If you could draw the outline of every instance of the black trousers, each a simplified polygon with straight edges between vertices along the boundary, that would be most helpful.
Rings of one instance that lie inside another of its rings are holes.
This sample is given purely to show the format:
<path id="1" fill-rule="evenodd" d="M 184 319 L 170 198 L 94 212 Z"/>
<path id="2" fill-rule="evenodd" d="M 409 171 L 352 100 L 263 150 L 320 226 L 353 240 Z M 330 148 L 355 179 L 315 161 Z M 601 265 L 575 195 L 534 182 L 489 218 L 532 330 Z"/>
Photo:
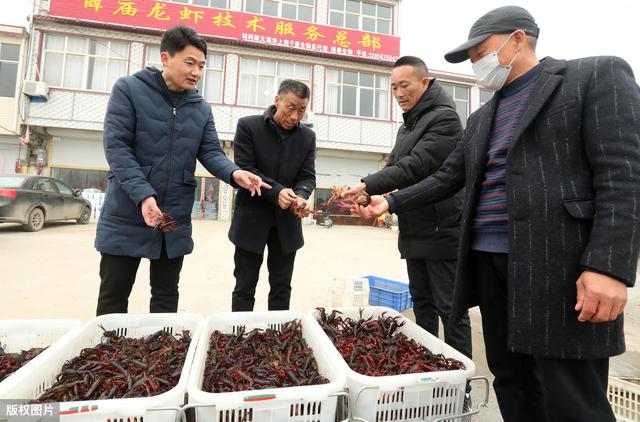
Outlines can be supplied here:
<path id="1" fill-rule="evenodd" d="M 100 275 L 101 281 L 96 316 L 112 313 L 126 313 L 128 309 L 128 299 L 134 283 L 141 258 L 124 256 L 118 256 L 102 253 L 100 265 Z M 164 241 L 160 258 L 156 260 L 150 260 L 150 284 L 151 288 L 150 313 L 177 312 L 179 295 L 178 289 L 179 277 L 184 257 L 169 259 Z"/>
<path id="2" fill-rule="evenodd" d="M 415 317 L 418 325 L 437 337 L 439 333 L 439 317 L 444 325 L 445 342 L 468 357 L 472 358 L 472 337 L 469 317 L 467 312 L 455 325 L 449 323 L 455 278 L 456 260 L 407 259 L 407 267 L 409 279 L 409 287 L 412 298 Z"/>
<path id="3" fill-rule="evenodd" d="M 270 285 L 270 289 L 268 297 L 268 310 L 288 310 L 291 293 L 291 282 L 296 252 L 283 255 L 277 228 L 273 227 L 270 231 L 267 241 L 268 254 L 267 263 L 269 274 L 268 280 Z M 260 268 L 263 261 L 263 255 L 247 251 L 236 247 L 234 256 L 235 266 L 234 273 L 236 284 L 232 294 L 232 311 L 252 311 L 255 303 L 255 292 L 258 281 Z"/>
<path id="4" fill-rule="evenodd" d="M 588 360 L 553 359 L 512 352 L 508 350 L 507 302 L 508 288 L 507 278 L 508 270 L 508 254 L 502 254 L 471 251 L 472 272 L 475 279 L 475 288 L 481 311 L 487 360 L 489 368 L 495 377 L 493 384 L 504 422 L 615 422 L 615 418 L 607 399 L 607 388 L 609 359 Z"/>

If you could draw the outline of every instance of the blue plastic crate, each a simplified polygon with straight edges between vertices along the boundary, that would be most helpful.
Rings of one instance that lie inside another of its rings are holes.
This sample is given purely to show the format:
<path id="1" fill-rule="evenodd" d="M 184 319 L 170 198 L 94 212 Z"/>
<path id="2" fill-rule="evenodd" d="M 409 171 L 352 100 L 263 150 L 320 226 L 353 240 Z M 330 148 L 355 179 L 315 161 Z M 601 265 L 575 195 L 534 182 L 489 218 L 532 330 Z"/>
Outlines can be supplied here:
<path id="1" fill-rule="evenodd" d="M 409 290 L 408 284 L 393 280 L 383 278 L 377 276 L 369 275 L 363 277 L 368 279 L 370 288 L 369 297 L 369 304 L 376 306 L 384 306 L 389 307 L 399 312 L 413 307 L 413 305 Z"/>

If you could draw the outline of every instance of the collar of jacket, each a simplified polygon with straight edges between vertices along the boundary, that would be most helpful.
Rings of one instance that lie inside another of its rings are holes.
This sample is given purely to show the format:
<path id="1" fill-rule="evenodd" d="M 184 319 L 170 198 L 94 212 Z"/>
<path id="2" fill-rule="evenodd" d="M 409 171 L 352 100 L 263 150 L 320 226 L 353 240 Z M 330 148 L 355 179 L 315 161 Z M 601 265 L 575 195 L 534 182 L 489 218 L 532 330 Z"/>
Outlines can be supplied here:
<path id="1" fill-rule="evenodd" d="M 455 110 L 455 105 L 453 101 L 442 88 L 437 79 L 431 79 L 428 87 L 414 108 L 407 112 L 403 113 L 403 120 L 405 125 L 409 130 L 413 130 L 421 116 L 433 108 L 439 106 L 449 107 Z"/>
<path id="2" fill-rule="evenodd" d="M 277 110 L 276 105 L 272 105 L 267 108 L 263 114 L 263 118 L 266 125 L 270 120 L 274 124 L 279 126 L 278 122 L 275 120 L 274 115 Z M 288 131 L 292 132 L 298 129 L 300 125 L 299 121 L 294 128 Z M 281 129 L 286 131 L 286 129 L 284 129 L 280 126 Z"/>
<path id="3" fill-rule="evenodd" d="M 133 76 L 141 80 L 149 86 L 160 93 L 168 104 L 173 108 L 173 103 L 168 91 L 166 84 L 162 84 L 157 78 L 159 73 L 161 77 L 161 71 L 153 67 L 147 67 L 137 72 Z M 180 103 L 178 106 L 188 102 L 199 102 L 204 100 L 196 88 L 189 91 L 186 91 Z"/>
<path id="4" fill-rule="evenodd" d="M 550 57 L 546 57 L 539 61 L 542 68 L 533 88 L 530 98 L 524 111 L 519 125 L 513 135 L 511 144 L 508 155 L 512 153 L 518 143 L 521 136 L 527 128 L 536 117 L 549 98 L 562 81 L 564 76 L 563 74 L 566 68 L 566 61 L 555 59 Z M 490 131 L 499 99 L 495 94 L 489 101 L 478 110 L 472 114 L 472 120 L 478 124 L 475 136 L 479 140 L 478 151 L 487 152 L 488 146 Z M 483 153 L 476 156 L 481 160 L 485 159 Z M 484 160 L 482 163 L 478 162 L 478 165 L 484 165 Z M 470 130 L 469 125 L 466 130 Z"/>

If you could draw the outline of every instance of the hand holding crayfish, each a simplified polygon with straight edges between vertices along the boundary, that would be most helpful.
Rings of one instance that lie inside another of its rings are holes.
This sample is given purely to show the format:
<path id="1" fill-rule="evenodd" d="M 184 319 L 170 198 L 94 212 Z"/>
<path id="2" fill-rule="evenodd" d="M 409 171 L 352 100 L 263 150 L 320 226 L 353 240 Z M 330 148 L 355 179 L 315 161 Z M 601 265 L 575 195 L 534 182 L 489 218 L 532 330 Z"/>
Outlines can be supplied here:
<path id="1" fill-rule="evenodd" d="M 156 200 L 154 196 L 149 196 L 142 201 L 141 205 L 141 209 L 142 215 L 147 226 L 155 228 L 159 220 L 163 218 L 163 213 L 157 205 Z"/>

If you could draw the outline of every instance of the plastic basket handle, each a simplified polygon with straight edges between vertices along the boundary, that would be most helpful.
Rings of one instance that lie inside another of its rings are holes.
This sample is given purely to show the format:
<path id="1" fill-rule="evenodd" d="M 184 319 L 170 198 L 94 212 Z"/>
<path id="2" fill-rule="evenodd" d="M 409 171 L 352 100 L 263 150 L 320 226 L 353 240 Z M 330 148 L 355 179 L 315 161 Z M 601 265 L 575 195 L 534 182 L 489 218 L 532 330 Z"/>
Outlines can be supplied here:
<path id="1" fill-rule="evenodd" d="M 353 420 L 351 416 L 351 409 L 349 401 L 349 396 L 347 392 L 343 391 L 341 392 L 333 393 L 328 395 L 328 397 L 344 397 L 346 402 L 347 412 L 347 419 L 339 422 L 349 422 Z M 337 401 L 336 404 L 337 406 Z"/>
<path id="2" fill-rule="evenodd" d="M 378 390 L 378 386 L 363 386 L 357 393 L 355 402 L 353 404 L 353 408 L 356 409 L 359 402 L 361 396 L 364 391 L 371 390 Z M 357 417 L 353 417 L 352 416 L 351 421 L 358 422 L 368 422 L 367 420 L 362 418 Z M 354 412 L 349 412 L 352 413 Z"/>
<path id="3" fill-rule="evenodd" d="M 485 385 L 485 394 L 483 402 L 478 405 L 470 410 L 470 411 L 454 415 L 445 416 L 436 418 L 431 422 L 445 422 L 450 421 L 461 418 L 474 415 L 479 413 L 481 407 L 486 408 L 489 400 L 490 390 L 490 386 L 488 378 L 483 376 L 476 376 L 468 379 L 468 382 L 479 381 L 483 381 Z"/>
<path id="4" fill-rule="evenodd" d="M 192 403 L 188 403 L 181 407 L 175 422 L 179 422 L 186 421 L 186 411 L 190 409 L 202 408 L 206 407 L 213 408 L 215 413 L 216 404 Z"/>
<path id="5" fill-rule="evenodd" d="M 157 411 L 173 411 L 177 412 L 176 414 L 176 418 L 173 420 L 176 422 L 180 422 L 181 419 L 182 409 L 180 406 L 161 406 L 159 407 L 148 408 L 146 412 Z"/>

